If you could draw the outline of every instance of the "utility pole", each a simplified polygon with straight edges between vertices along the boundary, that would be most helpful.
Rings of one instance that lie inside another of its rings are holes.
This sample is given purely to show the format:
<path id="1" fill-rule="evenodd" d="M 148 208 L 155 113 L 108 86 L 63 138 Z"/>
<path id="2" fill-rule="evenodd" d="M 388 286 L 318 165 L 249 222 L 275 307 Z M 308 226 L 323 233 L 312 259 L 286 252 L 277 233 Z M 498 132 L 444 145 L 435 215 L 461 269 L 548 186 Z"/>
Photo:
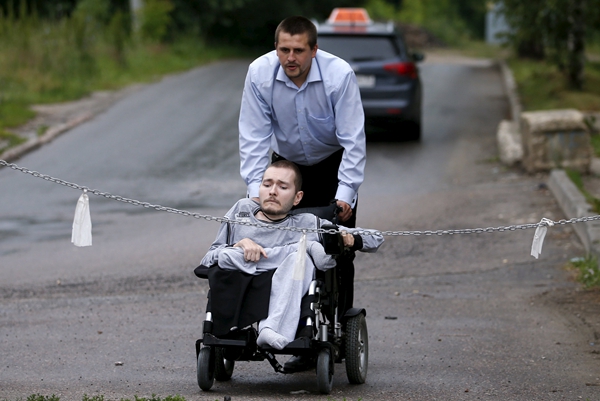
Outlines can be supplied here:
<path id="1" fill-rule="evenodd" d="M 132 23 L 132 27 L 134 32 L 138 31 L 139 25 L 139 21 L 138 14 L 139 10 L 143 7 L 143 1 L 145 0 L 129 0 L 130 4 L 130 8 Z"/>

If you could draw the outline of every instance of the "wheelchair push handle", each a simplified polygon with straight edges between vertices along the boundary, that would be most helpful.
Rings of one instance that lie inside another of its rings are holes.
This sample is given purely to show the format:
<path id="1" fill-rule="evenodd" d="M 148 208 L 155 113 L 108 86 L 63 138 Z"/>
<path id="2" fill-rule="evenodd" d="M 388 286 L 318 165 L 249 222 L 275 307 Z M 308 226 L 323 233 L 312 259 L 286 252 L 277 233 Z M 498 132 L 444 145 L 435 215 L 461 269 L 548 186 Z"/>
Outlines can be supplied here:
<path id="1" fill-rule="evenodd" d="M 336 204 L 334 212 L 334 215 L 332 219 L 332 223 L 337 226 L 339 217 L 339 215 L 343 210 L 344 209 L 340 206 Z"/>
<path id="2" fill-rule="evenodd" d="M 335 256 L 343 254 L 344 249 L 344 242 L 341 233 L 337 232 L 335 233 L 322 233 L 322 243 L 326 254 Z M 325 224 L 320 227 L 325 230 L 338 230 L 337 224 Z"/>
<path id="3" fill-rule="evenodd" d="M 323 246 L 327 255 L 338 256 L 342 254 L 344 250 L 344 241 L 341 233 L 338 232 L 334 233 L 323 233 L 322 237 Z M 339 214 L 343 211 L 342 207 L 338 205 L 335 201 L 332 201 L 333 212 L 333 216 L 331 219 L 332 224 L 325 224 L 321 226 L 322 229 L 329 230 L 333 230 L 338 231 L 338 224 Z"/>

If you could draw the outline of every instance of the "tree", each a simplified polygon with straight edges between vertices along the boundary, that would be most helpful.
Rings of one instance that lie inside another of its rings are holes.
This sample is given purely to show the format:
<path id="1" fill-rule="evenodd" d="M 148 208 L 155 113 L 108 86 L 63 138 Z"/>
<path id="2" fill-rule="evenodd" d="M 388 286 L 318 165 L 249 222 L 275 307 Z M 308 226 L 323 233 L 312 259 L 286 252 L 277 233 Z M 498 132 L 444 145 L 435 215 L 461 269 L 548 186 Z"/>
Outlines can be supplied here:
<path id="1" fill-rule="evenodd" d="M 259 47 L 263 49 L 269 49 L 273 47 L 275 29 L 281 20 L 292 15 L 303 15 L 309 18 L 325 19 L 334 7 L 360 6 L 365 0 L 289 0 L 285 1 L 273 0 L 204 0 L 200 1 L 180 0 L 172 0 L 176 7 L 175 14 L 175 22 L 182 30 L 184 26 L 192 27 L 201 33 L 207 40 L 223 42 L 248 47 Z"/>
<path id="2" fill-rule="evenodd" d="M 519 57 L 531 57 L 541 59 L 548 59 L 552 62 L 567 76 L 569 84 L 573 89 L 582 90 L 584 83 L 585 51 L 586 35 L 586 27 L 597 25 L 600 14 L 594 0 L 502 0 L 505 17 L 513 30 L 509 38 Z"/>

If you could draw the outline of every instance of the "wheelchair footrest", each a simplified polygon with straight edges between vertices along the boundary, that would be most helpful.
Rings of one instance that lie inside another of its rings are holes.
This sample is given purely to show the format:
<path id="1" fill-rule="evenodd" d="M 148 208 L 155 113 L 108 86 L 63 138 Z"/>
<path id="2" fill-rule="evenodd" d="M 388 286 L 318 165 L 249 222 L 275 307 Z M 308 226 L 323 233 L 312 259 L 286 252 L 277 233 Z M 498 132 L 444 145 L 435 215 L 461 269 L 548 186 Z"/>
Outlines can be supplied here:
<path id="1" fill-rule="evenodd" d="M 246 347 L 248 344 L 247 340 L 237 339 L 226 339 L 218 338 L 213 335 L 209 333 L 205 333 L 202 341 L 204 345 L 209 346 L 233 346 Z"/>
<path id="2" fill-rule="evenodd" d="M 306 337 L 301 337 L 296 339 L 290 343 L 284 348 L 287 349 L 302 349 L 311 348 L 312 346 L 312 340 Z"/>
<path id="3" fill-rule="evenodd" d="M 260 346 L 259 348 L 266 351 L 276 354 L 289 354 L 295 352 L 293 351 L 312 349 L 313 347 L 313 342 L 310 338 L 304 337 L 300 337 L 289 343 L 286 347 L 281 350 L 278 350 L 267 345 Z"/>

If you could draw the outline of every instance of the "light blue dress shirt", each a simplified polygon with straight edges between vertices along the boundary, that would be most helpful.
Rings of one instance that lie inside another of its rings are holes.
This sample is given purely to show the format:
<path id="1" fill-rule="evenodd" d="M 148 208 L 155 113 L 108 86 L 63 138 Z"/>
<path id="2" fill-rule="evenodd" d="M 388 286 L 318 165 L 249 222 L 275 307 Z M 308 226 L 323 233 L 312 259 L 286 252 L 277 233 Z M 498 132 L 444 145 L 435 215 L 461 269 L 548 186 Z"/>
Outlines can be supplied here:
<path id="1" fill-rule="evenodd" d="M 250 64 L 246 79 L 242 98 L 239 122 L 240 172 L 247 185 L 249 197 L 258 197 L 262 175 L 270 163 L 269 154 L 270 149 L 287 159 L 301 165 L 313 165 L 324 160 L 343 147 L 344 151 L 338 174 L 339 183 L 335 198 L 344 201 L 354 207 L 358 189 L 364 179 L 364 168 L 366 160 L 366 148 L 364 126 L 364 113 L 355 74 L 349 64 L 339 58 L 318 49 L 306 80 L 300 89 L 289 79 L 281 67 L 275 50 L 265 54 Z"/>

